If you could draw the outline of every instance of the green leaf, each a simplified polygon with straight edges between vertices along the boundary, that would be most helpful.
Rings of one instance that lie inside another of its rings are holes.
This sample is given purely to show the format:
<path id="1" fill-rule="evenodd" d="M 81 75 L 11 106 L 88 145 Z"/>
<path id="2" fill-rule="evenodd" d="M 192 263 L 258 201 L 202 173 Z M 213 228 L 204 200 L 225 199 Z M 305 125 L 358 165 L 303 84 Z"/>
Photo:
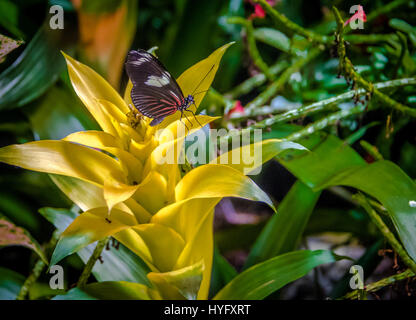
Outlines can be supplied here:
<path id="1" fill-rule="evenodd" d="M 305 228 L 314 207 L 320 195 L 320 192 L 315 192 L 298 180 L 290 190 L 279 206 L 276 214 L 271 217 L 254 244 L 244 266 L 245 269 L 255 264 L 266 260 L 272 257 L 291 251 L 295 249 Z"/>
<path id="2" fill-rule="evenodd" d="M 15 300 L 24 282 L 25 278 L 20 274 L 14 271 L 1 267 L 0 268 L 0 300 Z"/>
<path id="3" fill-rule="evenodd" d="M 60 87 L 54 86 L 44 95 L 29 105 L 28 108 L 24 108 L 24 112 L 28 115 L 32 128 L 38 139 L 46 139 L 59 140 L 74 132 L 100 128 L 91 117 L 85 107 L 81 103 L 79 99 L 73 94 L 72 88 L 66 87 Z"/>
<path id="4" fill-rule="evenodd" d="M 0 247 L 3 246 L 17 245 L 26 247 L 36 252 L 43 261 L 48 265 L 48 261 L 45 254 L 40 246 L 36 240 L 32 237 L 28 231 L 22 228 L 15 225 L 7 218 L 0 214 Z"/>
<path id="5" fill-rule="evenodd" d="M 145 263 L 136 255 L 120 243 L 118 243 L 116 247 L 109 246 L 109 250 L 103 250 L 101 255 L 104 263 L 96 263 L 93 268 L 92 272 L 98 281 L 127 281 L 145 284 L 150 284 L 150 283 L 146 276 L 149 270 Z M 38 211 L 61 232 L 65 230 L 79 214 L 66 209 L 43 208 Z M 94 243 L 77 252 L 77 253 L 85 264 L 92 254 L 97 243 Z"/>
<path id="6" fill-rule="evenodd" d="M 53 30 L 49 28 L 49 24 L 45 23 L 43 27 L 39 30 L 15 62 L 0 74 L 0 110 L 16 108 L 23 106 L 41 95 L 57 80 L 59 75 L 65 68 L 65 62 L 58 49 L 65 49 L 67 52 L 72 45 L 72 42 L 65 43 L 63 39 L 71 39 L 71 34 L 67 34 L 67 30 L 71 30 L 69 25 L 64 30 Z M 65 31 L 65 37 L 62 36 Z"/>
<path id="7" fill-rule="evenodd" d="M 212 297 L 222 288 L 235 277 L 237 276 L 237 272 L 233 266 L 221 255 L 216 245 L 214 249 L 213 264 L 210 287 L 210 292 L 209 296 Z"/>
<path id="8" fill-rule="evenodd" d="M 276 48 L 285 52 L 289 53 L 290 49 L 290 41 L 288 37 L 283 33 L 275 29 L 267 28 L 258 28 L 254 30 L 254 35 L 256 39 Z"/>
<path id="9" fill-rule="evenodd" d="M 308 153 L 299 150 L 289 151 L 278 160 L 300 180 L 314 190 L 318 191 L 333 186 L 341 185 L 352 187 L 362 191 L 377 199 L 388 211 L 402 242 L 411 257 L 416 261 L 416 207 L 412 205 L 416 198 L 416 184 L 396 165 L 389 161 L 379 161 L 368 165 L 356 152 L 342 141 L 333 136 L 326 136 L 320 133 L 300 142 L 312 151 Z"/>
<path id="10" fill-rule="evenodd" d="M 416 29 L 405 21 L 400 19 L 394 18 L 389 21 L 389 25 L 393 28 L 397 30 L 401 31 L 407 34 L 408 34 L 409 37 L 413 45 L 416 46 Z"/>
<path id="11" fill-rule="evenodd" d="M 307 250 L 295 251 L 278 256 L 253 266 L 241 273 L 225 286 L 214 298 L 214 300 L 259 300 L 263 299 L 269 295 L 287 284 L 300 278 L 307 274 L 312 269 L 322 264 L 334 262 L 342 258 L 335 255 L 330 251 L 322 250 L 317 250 L 313 251 Z"/>
<path id="12" fill-rule="evenodd" d="M 158 296 L 156 292 L 142 284 L 120 281 L 106 281 L 102 282 L 89 284 L 82 289 L 78 288 L 71 289 L 67 294 L 55 296 L 52 300 L 124 300 L 151 300 L 157 298 Z"/>
<path id="13" fill-rule="evenodd" d="M 18 25 L 18 14 L 19 16 L 18 8 L 16 4 L 9 0 L 3 0 L 1 1 L 0 2 L 0 25 L 16 37 L 18 38 L 22 38 L 24 37 L 23 33 L 19 30 Z"/>

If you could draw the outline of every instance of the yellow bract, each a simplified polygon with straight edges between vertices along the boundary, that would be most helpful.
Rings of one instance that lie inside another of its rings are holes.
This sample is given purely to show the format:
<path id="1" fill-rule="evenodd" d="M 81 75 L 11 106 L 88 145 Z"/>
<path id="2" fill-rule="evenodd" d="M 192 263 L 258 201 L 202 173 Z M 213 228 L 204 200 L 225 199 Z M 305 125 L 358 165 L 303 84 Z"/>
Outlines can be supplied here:
<path id="1" fill-rule="evenodd" d="M 192 170 L 181 178 L 177 157 L 187 134 L 199 129 L 199 123 L 206 125 L 217 118 L 199 114 L 196 121 L 193 117 L 179 121 L 179 112 L 164 120 L 159 126 L 149 127 L 149 119 L 133 114 L 129 108 L 131 85 L 130 81 L 123 99 L 102 77 L 89 67 L 64 54 L 71 82 L 78 96 L 104 131 L 76 132 L 59 141 L 39 141 L 0 148 L 0 161 L 32 170 L 50 173 L 53 181 L 68 197 L 84 211 L 63 233 L 52 257 L 52 264 L 93 242 L 108 236 L 114 237 L 143 259 L 152 272 L 148 275 L 158 293 L 156 297 L 182 299 L 207 299 L 211 274 L 213 250 L 213 215 L 215 205 L 224 197 L 240 197 L 256 201 L 262 201 L 272 205 L 267 195 L 251 180 L 244 175 L 241 167 L 212 164 L 204 165 Z M 198 107 L 212 82 L 223 54 L 231 44 L 227 44 L 183 73 L 177 80 L 185 95 L 193 93 Z M 267 161 L 282 149 L 274 146 L 279 141 L 265 142 Z M 173 150 L 173 161 L 167 163 L 162 161 Z M 184 123 L 191 129 L 189 133 L 185 128 Z"/>

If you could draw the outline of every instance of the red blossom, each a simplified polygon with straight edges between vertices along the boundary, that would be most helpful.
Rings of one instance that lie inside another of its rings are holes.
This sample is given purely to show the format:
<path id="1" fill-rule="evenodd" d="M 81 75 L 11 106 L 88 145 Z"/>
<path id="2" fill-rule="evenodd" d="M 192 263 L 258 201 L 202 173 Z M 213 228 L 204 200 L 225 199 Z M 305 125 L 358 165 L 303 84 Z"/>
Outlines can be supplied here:
<path id="1" fill-rule="evenodd" d="M 239 100 L 238 99 L 235 103 L 233 108 L 229 111 L 227 115 L 229 116 L 230 115 L 233 113 L 244 113 L 244 108 Z"/>
<path id="2" fill-rule="evenodd" d="M 247 18 L 250 20 L 254 19 L 255 18 L 259 18 L 264 19 L 266 15 L 265 11 L 264 10 L 260 4 L 255 3 L 251 0 L 249 0 L 250 3 L 253 7 L 254 5 L 254 13 L 253 13 Z M 277 0 L 266 0 L 269 5 L 274 6 L 277 2 Z"/>
<path id="3" fill-rule="evenodd" d="M 351 22 L 356 20 L 358 19 L 364 22 L 368 21 L 367 20 L 366 15 L 362 6 L 360 5 L 359 4 L 358 9 L 354 15 L 347 20 L 344 24 L 344 26 L 345 26 Z"/>

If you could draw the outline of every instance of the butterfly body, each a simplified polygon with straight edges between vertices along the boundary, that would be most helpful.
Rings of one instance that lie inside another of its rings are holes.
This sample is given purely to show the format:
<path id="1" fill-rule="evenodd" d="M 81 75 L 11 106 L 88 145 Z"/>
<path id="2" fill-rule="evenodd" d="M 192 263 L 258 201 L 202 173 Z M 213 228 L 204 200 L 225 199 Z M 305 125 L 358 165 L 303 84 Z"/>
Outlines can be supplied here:
<path id="1" fill-rule="evenodd" d="M 165 120 L 164 118 L 180 110 L 182 116 L 184 111 L 191 111 L 187 109 L 195 103 L 193 95 L 189 95 L 185 97 L 176 81 L 169 73 L 158 59 L 144 50 L 139 49 L 130 51 L 127 57 L 126 65 L 126 71 L 133 85 L 131 92 L 131 99 L 136 109 L 145 116 L 153 119 L 149 125 L 154 126 Z"/>

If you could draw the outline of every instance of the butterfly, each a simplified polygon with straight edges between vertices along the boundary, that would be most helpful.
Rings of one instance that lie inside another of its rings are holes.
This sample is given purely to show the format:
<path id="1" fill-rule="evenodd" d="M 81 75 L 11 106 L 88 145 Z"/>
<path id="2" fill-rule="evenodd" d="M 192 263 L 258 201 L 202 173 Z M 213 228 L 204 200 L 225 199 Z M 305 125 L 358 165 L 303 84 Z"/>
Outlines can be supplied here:
<path id="1" fill-rule="evenodd" d="M 190 94 L 185 97 L 180 87 L 176 81 L 156 57 L 144 50 L 140 49 L 136 50 L 131 50 L 128 54 L 125 65 L 127 74 L 133 85 L 131 92 L 131 99 L 136 109 L 145 116 L 153 119 L 150 123 L 151 126 L 155 126 L 163 121 L 165 117 L 173 114 L 179 110 L 181 113 L 181 121 L 183 114 L 188 121 L 189 120 L 184 112 L 187 111 L 192 113 L 197 121 L 194 112 L 188 109 L 192 104 L 196 107 L 194 97 L 194 93 Z M 195 91 L 206 77 L 205 76 L 195 90 Z M 208 73 L 214 68 L 212 67 Z"/>

